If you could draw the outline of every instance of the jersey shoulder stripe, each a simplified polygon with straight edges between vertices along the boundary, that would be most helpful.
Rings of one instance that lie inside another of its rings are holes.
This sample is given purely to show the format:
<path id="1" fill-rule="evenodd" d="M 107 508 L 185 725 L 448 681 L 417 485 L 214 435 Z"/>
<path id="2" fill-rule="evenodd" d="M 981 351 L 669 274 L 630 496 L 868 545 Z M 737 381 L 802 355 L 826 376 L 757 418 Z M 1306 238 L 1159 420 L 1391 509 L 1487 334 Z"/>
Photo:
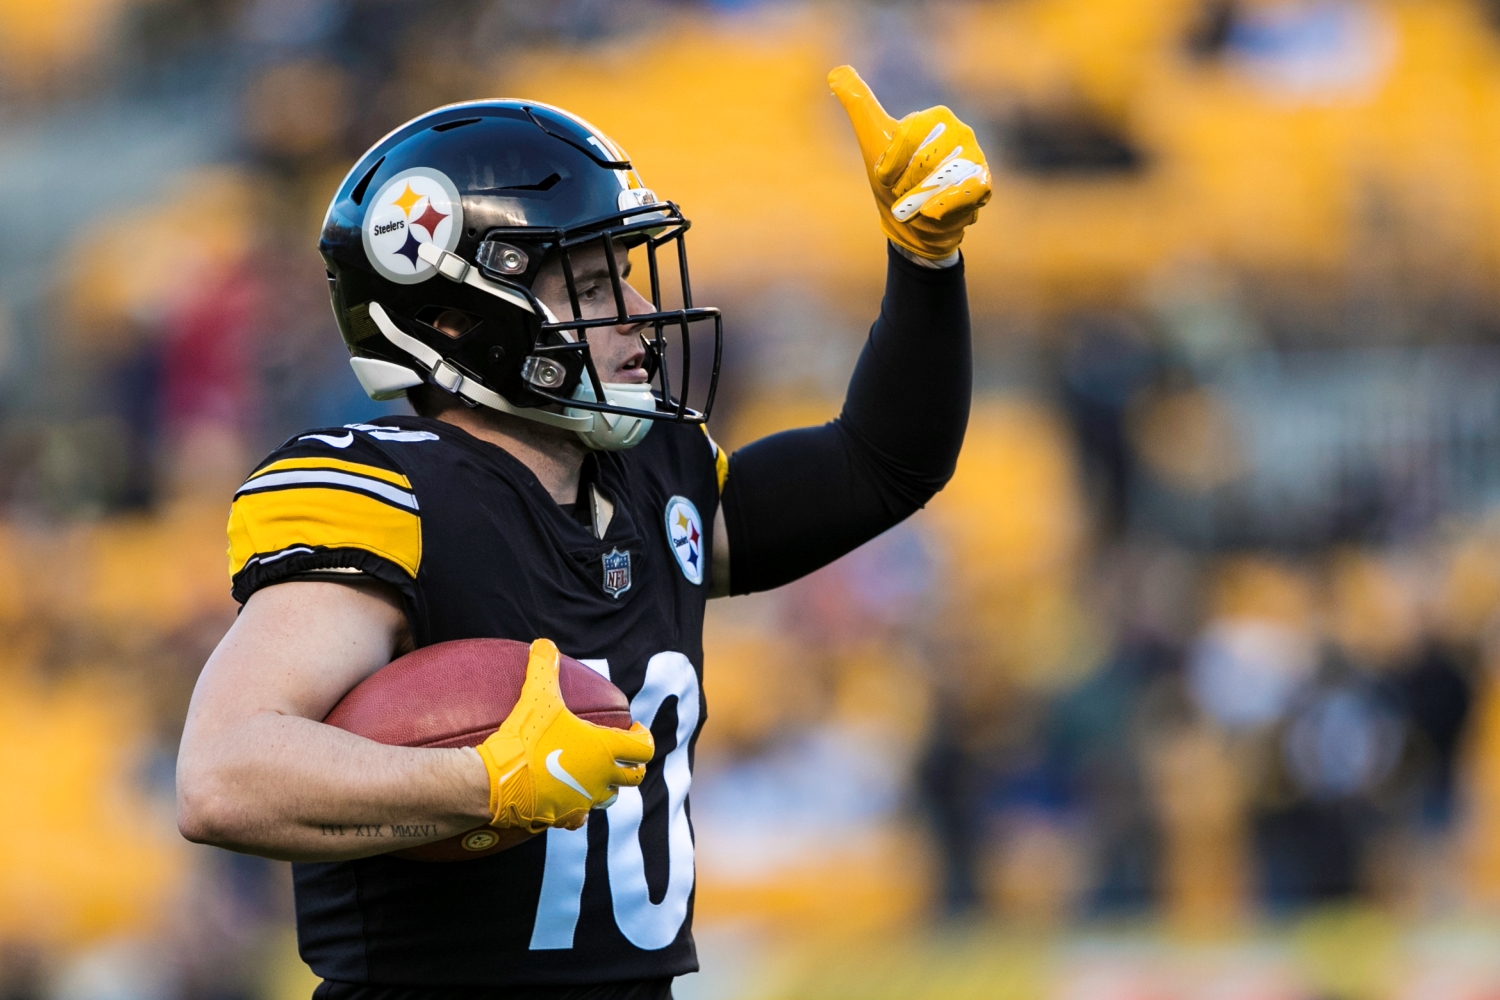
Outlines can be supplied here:
<path id="1" fill-rule="evenodd" d="M 268 490 L 305 488 L 314 486 L 349 489 L 368 493 L 387 502 L 415 511 L 418 507 L 415 495 L 411 492 L 369 476 L 330 469 L 302 469 L 256 475 L 236 491 L 236 497 Z"/>
<path id="2" fill-rule="evenodd" d="M 345 460 L 333 457 L 296 457 L 277 460 L 263 465 L 250 475 L 249 481 L 268 473 L 302 469 L 322 469 L 337 470 L 375 478 L 410 490 L 411 484 L 408 478 L 399 472 L 375 465 Z"/>
<path id="3" fill-rule="evenodd" d="M 699 424 L 709 445 L 715 461 L 715 469 L 718 491 L 722 495 L 729 469 L 729 461 L 727 453 L 714 441 L 705 425 Z"/>
<path id="4" fill-rule="evenodd" d="M 361 434 L 328 446 L 321 437 L 304 435 L 287 443 L 251 474 L 235 494 L 228 525 L 228 561 L 234 596 L 243 603 L 258 588 L 303 574 L 356 571 L 369 573 L 406 589 L 414 581 L 422 561 L 422 530 L 417 496 L 409 478 L 379 446 Z M 336 446 L 338 455 L 325 454 Z"/>
<path id="5" fill-rule="evenodd" d="M 352 548 L 366 551 L 394 562 L 409 576 L 415 577 L 421 563 L 421 525 L 417 513 L 352 490 L 305 487 L 254 493 L 239 497 L 231 508 L 229 528 L 230 577 L 238 575 L 253 560 L 265 565 L 272 557 L 286 555 L 299 546 L 325 550 Z"/>

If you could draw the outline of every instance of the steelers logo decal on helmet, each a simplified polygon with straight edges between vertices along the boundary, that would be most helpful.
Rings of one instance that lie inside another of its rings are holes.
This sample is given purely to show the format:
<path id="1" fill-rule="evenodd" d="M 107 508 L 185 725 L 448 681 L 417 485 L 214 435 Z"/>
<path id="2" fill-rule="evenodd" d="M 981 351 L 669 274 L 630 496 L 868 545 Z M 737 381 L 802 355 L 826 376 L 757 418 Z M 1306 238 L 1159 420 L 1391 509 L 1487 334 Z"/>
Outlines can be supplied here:
<path id="1" fill-rule="evenodd" d="M 686 579 L 695 585 L 703 583 L 705 558 L 701 517 L 692 501 L 682 496 L 673 496 L 666 505 L 665 517 L 668 539 L 676 559 Z"/>
<path id="2" fill-rule="evenodd" d="M 381 275 L 396 283 L 412 284 L 424 281 L 436 274 L 436 268 L 419 258 L 418 247 L 423 243 L 432 243 L 450 253 L 458 246 L 463 230 L 463 214 L 459 190 L 443 172 L 427 167 L 414 167 L 402 171 L 386 181 L 369 203 L 362 226 L 363 245 L 368 260 Z"/>

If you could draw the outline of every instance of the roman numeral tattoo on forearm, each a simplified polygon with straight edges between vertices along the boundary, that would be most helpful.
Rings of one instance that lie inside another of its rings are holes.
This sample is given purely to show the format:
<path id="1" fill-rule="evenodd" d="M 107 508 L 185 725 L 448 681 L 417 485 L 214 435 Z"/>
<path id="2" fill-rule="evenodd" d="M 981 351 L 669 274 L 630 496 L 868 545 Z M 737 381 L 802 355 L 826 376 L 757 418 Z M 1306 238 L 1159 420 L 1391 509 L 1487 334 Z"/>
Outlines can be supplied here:
<path id="1" fill-rule="evenodd" d="M 379 838 L 404 839 L 424 839 L 439 836 L 439 830 L 437 824 L 320 824 L 318 828 L 321 836 L 326 837 Z"/>

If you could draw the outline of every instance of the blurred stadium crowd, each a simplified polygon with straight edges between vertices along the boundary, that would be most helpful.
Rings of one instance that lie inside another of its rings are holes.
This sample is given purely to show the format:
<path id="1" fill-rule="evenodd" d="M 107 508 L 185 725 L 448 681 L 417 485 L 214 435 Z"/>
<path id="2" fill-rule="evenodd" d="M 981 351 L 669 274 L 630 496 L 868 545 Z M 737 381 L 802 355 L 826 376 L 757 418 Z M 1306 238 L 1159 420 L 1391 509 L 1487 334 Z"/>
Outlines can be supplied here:
<path id="1" fill-rule="evenodd" d="M 880 3 L 608 0 L 0 0 L 0 627 L 0 999 L 304 997 L 313 982 L 292 951 L 284 867 L 180 843 L 171 820 L 174 746 L 195 673 L 231 619 L 222 527 L 231 491 L 255 460 L 291 432 L 393 412 L 359 393 L 333 326 L 314 240 L 324 206 L 348 165 L 379 135 L 430 106 L 475 96 L 529 96 L 580 112 L 622 142 L 654 189 L 684 206 L 699 298 L 725 308 L 727 368 L 714 434 L 727 446 L 831 416 L 880 295 L 883 251 L 853 141 L 822 79 L 837 62 L 856 63 L 894 114 L 946 102 L 977 127 L 997 167 L 994 199 L 966 243 L 980 392 L 957 478 L 924 513 L 836 565 L 783 591 L 711 606 L 705 683 L 710 705 L 693 797 L 706 970 L 681 996 L 1500 997 L 1500 10 L 1487 0 L 966 0 Z"/>

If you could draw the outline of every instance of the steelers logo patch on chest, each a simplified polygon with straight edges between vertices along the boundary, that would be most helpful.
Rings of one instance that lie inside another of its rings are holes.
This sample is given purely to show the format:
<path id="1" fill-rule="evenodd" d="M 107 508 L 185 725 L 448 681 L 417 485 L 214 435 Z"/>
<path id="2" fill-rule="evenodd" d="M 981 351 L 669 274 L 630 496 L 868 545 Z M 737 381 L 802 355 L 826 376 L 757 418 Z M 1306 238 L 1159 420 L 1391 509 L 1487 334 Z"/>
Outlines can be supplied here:
<path id="1" fill-rule="evenodd" d="M 432 168 L 416 167 L 402 171 L 384 183 L 368 204 L 362 228 L 363 245 L 368 259 L 381 275 L 401 285 L 423 282 L 437 273 L 435 267 L 420 258 L 418 249 L 422 243 L 431 243 L 450 253 L 459 243 L 463 225 L 461 198 L 456 186 L 445 174 Z"/>
<path id="2" fill-rule="evenodd" d="M 675 558 L 687 580 L 695 585 L 703 583 L 705 554 L 702 519 L 691 500 L 681 496 L 674 496 L 668 502 L 665 509 L 665 521 L 668 539 Z"/>

